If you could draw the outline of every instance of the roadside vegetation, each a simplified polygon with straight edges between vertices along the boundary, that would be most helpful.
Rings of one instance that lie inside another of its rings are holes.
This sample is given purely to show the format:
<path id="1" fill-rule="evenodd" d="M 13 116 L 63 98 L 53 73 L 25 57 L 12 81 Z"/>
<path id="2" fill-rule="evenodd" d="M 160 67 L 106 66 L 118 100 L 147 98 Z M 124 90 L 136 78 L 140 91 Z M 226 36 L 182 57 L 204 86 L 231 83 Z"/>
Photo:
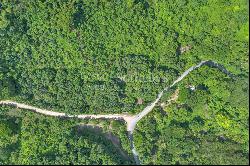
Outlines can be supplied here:
<path id="1" fill-rule="evenodd" d="M 203 60 L 212 60 L 222 65 L 236 76 L 234 80 L 217 69 L 204 66 L 195 71 L 164 95 L 156 108 L 136 126 L 134 139 L 136 148 L 142 164 L 248 164 L 249 144 L 249 115 L 248 110 L 249 64 L 249 29 L 248 2 L 244 0 L 177 0 L 173 1 L 157 0 L 71 0 L 67 1 L 59 0 L 0 0 L 0 100 L 13 100 L 42 108 L 74 115 L 79 114 L 111 114 L 124 113 L 133 114 L 138 113 L 156 98 L 157 94 L 167 86 L 187 69 Z M 116 121 L 88 120 L 82 121 L 49 117 L 23 112 L 17 109 L 0 106 L 0 164 L 133 164 L 125 127 L 122 123 Z M 97 134 L 90 130 L 78 131 L 76 127 L 80 123 L 86 123 L 95 124 L 103 127 L 103 134 Z M 113 143 L 105 137 L 104 133 L 110 131 L 120 138 L 121 149 L 128 155 L 129 160 L 124 157 Z M 178 97 L 168 105 L 169 97 L 178 90 Z"/>

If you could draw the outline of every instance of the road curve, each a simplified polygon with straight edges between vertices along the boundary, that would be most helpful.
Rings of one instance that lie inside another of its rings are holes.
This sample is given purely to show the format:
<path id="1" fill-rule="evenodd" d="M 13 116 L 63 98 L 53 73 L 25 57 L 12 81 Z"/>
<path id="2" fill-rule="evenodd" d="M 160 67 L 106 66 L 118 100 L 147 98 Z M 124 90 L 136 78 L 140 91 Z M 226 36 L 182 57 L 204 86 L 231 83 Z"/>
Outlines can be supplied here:
<path id="1" fill-rule="evenodd" d="M 160 92 L 155 100 L 151 103 L 142 111 L 138 114 L 133 117 L 133 119 L 131 119 L 127 126 L 127 131 L 133 132 L 138 121 L 140 120 L 145 116 L 152 111 L 155 106 L 159 101 L 165 92 L 166 92 L 174 86 L 183 79 L 192 71 L 198 68 L 199 68 L 204 65 L 207 65 L 211 67 L 215 67 L 219 69 L 223 72 L 231 77 L 233 77 L 233 74 L 232 74 L 228 71 L 221 65 L 215 62 L 210 60 L 205 60 L 207 61 L 202 61 L 198 64 L 194 66 L 193 66 L 188 69 L 180 76 L 169 86 L 164 88 L 163 91 Z"/>
<path id="2" fill-rule="evenodd" d="M 172 87 L 183 79 L 192 71 L 204 65 L 206 65 L 210 67 L 215 67 L 217 68 L 229 76 L 233 78 L 235 77 L 221 65 L 215 62 L 210 60 L 205 60 L 207 61 L 202 61 L 198 64 L 189 68 L 180 76 L 169 86 L 164 88 L 157 96 L 157 98 L 139 113 L 133 116 L 132 115 L 124 114 L 118 114 L 96 115 L 92 114 L 80 115 L 69 115 L 64 113 L 56 112 L 31 106 L 13 101 L 8 100 L 0 101 L 0 105 L 9 105 L 14 106 L 18 108 L 25 109 L 34 112 L 50 116 L 61 117 L 73 118 L 86 119 L 106 119 L 123 120 L 127 123 L 128 139 L 129 137 L 132 152 L 134 156 L 136 163 L 136 164 L 140 164 L 140 162 L 137 151 L 136 151 L 133 140 L 133 132 L 135 128 L 138 121 L 139 121 L 145 116 L 153 110 L 153 109 L 159 101 L 165 92 L 172 88 Z"/>
<path id="3" fill-rule="evenodd" d="M 132 135 L 138 121 L 140 120 L 149 113 L 150 113 L 159 101 L 163 95 L 163 94 L 169 90 L 179 82 L 183 79 L 192 71 L 204 65 L 206 65 L 210 67 L 214 67 L 219 69 L 220 70 L 224 73 L 232 78 L 235 76 L 228 71 L 221 65 L 215 62 L 210 60 L 205 60 L 207 61 L 202 61 L 198 64 L 189 68 L 180 76 L 169 86 L 165 87 L 158 95 L 156 99 L 145 108 L 144 109 L 143 111 L 136 115 L 135 115 L 133 119 L 131 119 L 130 123 L 127 124 L 127 129 L 131 146 L 132 151 L 135 160 L 138 165 L 140 164 L 140 162 L 138 154 L 134 145 L 133 139 L 133 135 Z"/>

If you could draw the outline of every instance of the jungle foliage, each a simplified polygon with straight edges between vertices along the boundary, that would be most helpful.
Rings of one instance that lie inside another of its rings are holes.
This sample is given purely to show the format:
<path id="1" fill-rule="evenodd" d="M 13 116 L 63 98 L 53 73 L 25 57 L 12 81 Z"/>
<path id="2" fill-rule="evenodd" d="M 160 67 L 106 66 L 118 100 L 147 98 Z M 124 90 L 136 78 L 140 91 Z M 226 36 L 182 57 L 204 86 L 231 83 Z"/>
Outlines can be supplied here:
<path id="1" fill-rule="evenodd" d="M 80 123 L 81 121 L 48 117 L 31 113 L 25 113 L 19 110 L 6 108 L 1 108 L 1 113 L 0 130 L 1 134 L 0 141 L 1 141 L 0 148 L 0 164 L 13 164 L 38 165 L 36 164 L 49 165 L 53 164 L 60 165 L 70 164 L 105 165 L 115 165 L 134 164 L 130 154 L 121 147 L 115 147 L 111 141 L 104 137 L 105 130 L 98 133 L 92 129 L 87 129 L 79 130 Z M 120 138 L 122 144 L 126 145 L 129 142 L 123 143 L 123 142 L 126 135 L 122 126 L 118 123 L 112 132 Z M 127 154 L 126 159 L 121 153 L 118 148 L 119 148 Z M 101 121 L 99 125 L 105 125 Z M 108 122 L 106 126 L 110 125 Z"/>
<path id="2" fill-rule="evenodd" d="M 72 114 L 106 114 L 127 112 L 131 114 L 138 113 L 152 101 L 160 90 L 169 85 L 185 70 L 203 60 L 212 60 L 221 64 L 229 71 L 235 75 L 235 79 L 230 78 L 217 69 L 205 66 L 193 72 L 163 97 L 160 103 L 164 103 L 175 89 L 179 88 L 179 96 L 176 102 L 165 108 L 158 107 L 147 117 L 140 122 L 135 133 L 135 141 L 142 163 L 147 164 L 248 164 L 249 143 L 248 82 L 249 29 L 248 2 L 243 0 L 90 0 L 0 0 L 0 100 L 13 100 L 56 111 Z M 72 164 L 132 164 L 132 161 L 124 159 L 110 141 L 89 131 L 80 135 L 75 129 L 76 121 L 58 119 L 21 113 L 12 109 L 1 107 L 0 124 L 0 164 L 59 164 L 63 163 Z M 98 125 L 102 124 L 106 130 L 111 123 L 121 140 L 121 146 L 130 156 L 128 140 L 125 135 L 125 128 L 118 122 L 92 121 Z M 191 91 L 190 86 L 196 87 Z"/>

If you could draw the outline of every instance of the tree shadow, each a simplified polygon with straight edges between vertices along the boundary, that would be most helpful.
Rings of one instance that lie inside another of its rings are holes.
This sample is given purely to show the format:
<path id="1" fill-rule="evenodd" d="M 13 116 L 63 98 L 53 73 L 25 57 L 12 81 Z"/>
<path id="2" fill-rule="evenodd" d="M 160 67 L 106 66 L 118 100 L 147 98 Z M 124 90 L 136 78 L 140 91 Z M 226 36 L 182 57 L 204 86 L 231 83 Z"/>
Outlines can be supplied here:
<path id="1" fill-rule="evenodd" d="M 80 2 L 79 2 L 75 4 L 75 6 L 77 9 L 75 13 L 73 15 L 73 27 L 76 28 L 78 27 L 86 21 L 86 15 L 84 7 L 84 4 Z"/>
<path id="2" fill-rule="evenodd" d="M 148 0 L 134 0 L 135 5 L 136 4 L 140 4 L 138 3 L 142 4 L 144 10 L 148 10 L 148 9 L 150 6 L 148 2 L 146 1 Z"/>
<path id="3" fill-rule="evenodd" d="M 75 127 L 72 131 L 72 135 L 75 136 L 87 139 L 89 139 L 91 142 L 99 144 L 104 148 L 104 153 L 108 154 L 114 161 L 122 165 L 127 164 L 133 164 L 133 160 L 132 160 L 131 156 L 128 155 L 127 152 L 123 150 L 120 143 L 120 139 L 112 133 L 111 132 L 107 132 L 105 133 L 101 127 L 97 126 L 83 125 L 78 125 L 80 126 L 75 126 Z"/>

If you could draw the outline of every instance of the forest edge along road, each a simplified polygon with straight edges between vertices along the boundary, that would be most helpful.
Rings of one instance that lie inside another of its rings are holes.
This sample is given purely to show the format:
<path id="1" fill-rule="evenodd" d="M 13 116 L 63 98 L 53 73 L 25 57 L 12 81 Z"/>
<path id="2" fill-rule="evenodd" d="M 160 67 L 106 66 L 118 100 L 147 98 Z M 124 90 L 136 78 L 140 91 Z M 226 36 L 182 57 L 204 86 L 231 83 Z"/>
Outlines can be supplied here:
<path id="1" fill-rule="evenodd" d="M 164 93 L 170 89 L 184 78 L 192 71 L 204 65 L 217 68 L 227 75 L 233 78 L 235 77 L 221 65 L 215 62 L 210 60 L 205 60 L 207 61 L 202 61 L 198 64 L 189 68 L 170 85 L 170 86 L 166 87 L 158 94 L 156 99 L 139 113 L 135 115 L 121 114 L 108 114 L 106 115 L 102 114 L 96 115 L 92 114 L 80 115 L 69 115 L 65 113 L 56 112 L 31 106 L 13 101 L 8 100 L 0 101 L 0 105 L 7 105 L 14 106 L 18 108 L 25 109 L 38 113 L 50 116 L 61 117 L 73 118 L 86 119 L 105 119 L 124 120 L 127 124 L 127 130 L 132 152 L 133 153 L 136 164 L 140 164 L 140 162 L 137 151 L 136 151 L 133 140 L 133 132 L 135 128 L 137 123 L 145 116 L 152 111 L 163 95 Z"/>

